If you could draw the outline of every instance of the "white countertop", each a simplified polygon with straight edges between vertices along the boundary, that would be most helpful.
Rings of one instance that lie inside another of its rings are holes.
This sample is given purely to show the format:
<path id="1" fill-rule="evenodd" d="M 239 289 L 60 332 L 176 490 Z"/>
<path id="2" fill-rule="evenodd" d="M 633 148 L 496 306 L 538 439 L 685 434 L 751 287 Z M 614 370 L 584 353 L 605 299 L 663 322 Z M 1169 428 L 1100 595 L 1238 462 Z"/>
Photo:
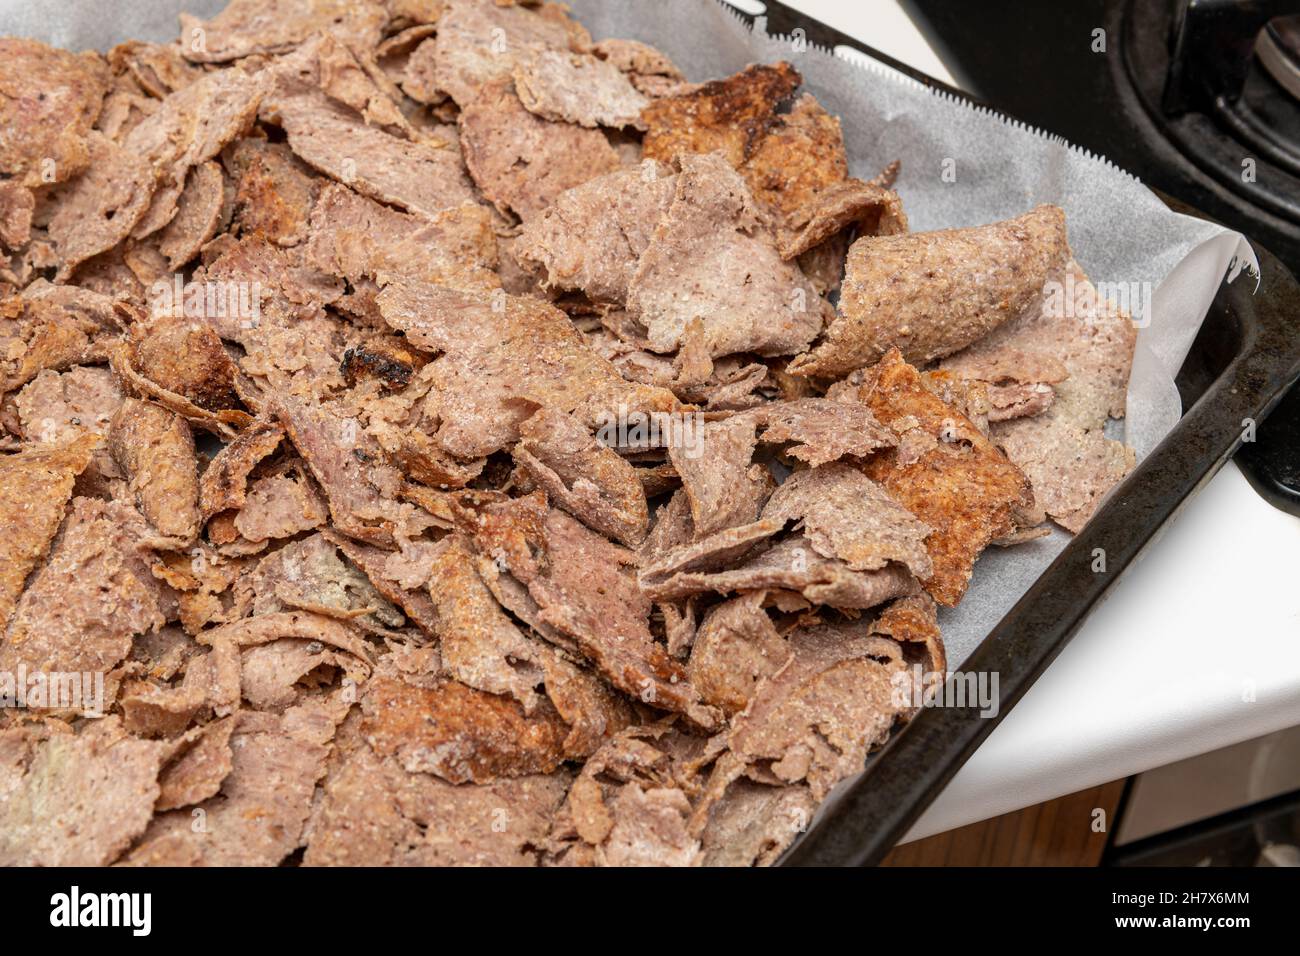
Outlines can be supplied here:
<path id="1" fill-rule="evenodd" d="M 1221 471 L 1126 573 L 1064 651 L 919 820 L 906 839 L 913 840 L 1223 747 L 1300 723 L 1300 520 L 1273 509 L 1256 494 L 1232 463 Z M 784 0 L 789 5 L 939 79 L 953 80 L 895 0 Z"/>

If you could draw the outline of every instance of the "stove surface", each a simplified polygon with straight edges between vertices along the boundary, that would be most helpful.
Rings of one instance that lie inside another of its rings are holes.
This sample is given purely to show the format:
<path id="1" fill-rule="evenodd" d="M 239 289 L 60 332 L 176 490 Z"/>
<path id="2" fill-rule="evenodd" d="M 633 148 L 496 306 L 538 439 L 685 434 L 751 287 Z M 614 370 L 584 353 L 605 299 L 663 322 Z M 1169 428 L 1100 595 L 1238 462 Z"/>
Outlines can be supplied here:
<path id="1" fill-rule="evenodd" d="M 958 5 L 937 0 L 904 0 L 904 4 L 964 86 L 1001 110 L 1102 154 L 1155 187 L 1238 229 L 1277 255 L 1294 271 L 1300 271 L 1300 105 L 1253 55 L 1256 22 L 1245 52 L 1236 38 L 1248 28 L 1228 29 L 1226 15 L 1189 27 L 1187 17 L 1210 6 L 1300 12 L 1300 0 L 1277 3 L 1199 2 L 1195 0 L 1076 0 L 1063 4 L 1026 4 L 979 0 Z M 1241 76 L 1211 77 L 1216 69 Z"/>

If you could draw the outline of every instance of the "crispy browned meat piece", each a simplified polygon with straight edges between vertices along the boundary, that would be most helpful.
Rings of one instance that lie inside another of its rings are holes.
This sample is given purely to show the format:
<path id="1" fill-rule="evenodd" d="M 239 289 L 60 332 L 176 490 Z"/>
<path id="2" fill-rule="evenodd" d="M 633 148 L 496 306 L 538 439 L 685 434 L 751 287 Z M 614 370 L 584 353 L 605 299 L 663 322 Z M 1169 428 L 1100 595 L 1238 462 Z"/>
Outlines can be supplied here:
<path id="1" fill-rule="evenodd" d="M 934 571 L 922 583 L 940 604 L 955 605 L 965 591 L 977 556 L 994 540 L 1014 531 L 1016 511 L 1031 506 L 1032 498 L 1026 476 L 960 412 L 947 405 L 927 387 L 917 370 L 906 363 L 897 350 L 891 350 L 879 364 L 867 370 L 860 385 L 845 389 L 842 397 L 866 403 L 878 419 L 900 435 L 898 447 L 880 453 L 865 465 L 866 474 L 882 485 L 890 496 L 932 529 L 925 542 Z"/>
<path id="2" fill-rule="evenodd" d="M 249 476 L 256 465 L 276 450 L 284 437 L 284 430 L 277 424 L 261 421 L 245 429 L 236 439 L 225 446 L 210 463 L 200 479 L 200 506 L 202 517 L 206 520 L 221 512 L 242 507 L 246 499 Z"/>
<path id="3" fill-rule="evenodd" d="M 589 756 L 607 739 L 637 721 L 637 714 L 632 703 L 594 672 L 569 662 L 559 650 L 549 649 L 543 657 L 544 680 L 547 694 L 561 716 L 571 727 L 564 743 L 565 756 L 571 759 L 583 759 Z"/>
<path id="4" fill-rule="evenodd" d="M 903 645 L 904 656 L 909 660 L 920 659 L 927 674 L 946 675 L 946 654 L 940 633 L 935 602 L 926 593 L 917 593 L 901 598 L 886 606 L 872 626 L 872 633 L 889 636 Z"/>
<path id="5" fill-rule="evenodd" d="M 521 439 L 514 453 L 521 466 L 554 503 L 576 517 L 589 527 L 627 546 L 635 546 L 645 538 L 648 522 L 648 509 L 645 492 L 633 466 L 612 449 L 600 443 L 573 416 L 551 409 L 541 409 L 520 426 Z"/>
<path id="6" fill-rule="evenodd" d="M 655 100 L 641 114 L 647 129 L 644 144 L 645 157 L 670 163 L 679 153 L 707 153 L 720 150 L 732 167 L 738 167 L 750 156 L 778 121 L 777 108 L 792 97 L 803 78 L 790 64 L 782 62 L 774 66 L 752 65 L 733 77 L 708 83 L 683 95 Z"/>
<path id="7" fill-rule="evenodd" d="M 649 350 L 666 353 L 679 349 L 692 322 L 701 319 L 707 350 L 713 357 L 748 351 L 764 355 L 785 355 L 802 351 L 817 335 L 833 312 L 794 263 L 782 261 L 774 236 L 764 225 L 742 179 L 719 154 L 681 156 L 674 198 L 638 263 L 628 287 L 627 311 L 643 329 Z"/>
<path id="8" fill-rule="evenodd" d="M 590 39 L 580 25 L 568 18 L 563 7 L 549 4 L 535 10 L 523 5 L 482 3 L 470 0 L 450 0 L 438 21 L 436 38 L 432 42 L 426 41 L 433 64 L 431 87 L 443 91 L 463 109 L 477 98 L 486 85 L 509 80 L 516 64 L 523 55 L 534 49 L 581 50 L 589 45 Z"/>
<path id="9" fill-rule="evenodd" d="M 14 610 L 0 652 L 0 669 L 13 674 L 22 665 L 32 672 L 105 673 L 128 656 L 134 635 L 159 628 L 165 622 L 160 605 L 161 585 L 152 576 L 140 555 L 140 541 L 149 531 L 132 508 L 117 502 L 106 504 L 98 499 L 74 498 L 60 535 L 45 563 L 33 575 Z"/>
<path id="10" fill-rule="evenodd" d="M 593 55 L 554 50 L 540 50 L 528 54 L 516 65 L 513 76 L 516 91 L 527 110 L 545 119 L 572 123 L 591 128 L 602 126 L 613 127 L 640 126 L 640 112 L 649 102 L 617 67 Z"/>
<path id="11" fill-rule="evenodd" d="M 524 226 L 516 253 L 523 262 L 536 264 L 545 270 L 544 285 L 557 290 L 582 291 L 594 300 L 623 303 L 638 262 L 653 238 L 654 230 L 667 211 L 675 193 L 676 175 L 650 160 L 644 165 L 610 172 L 562 192 L 542 215 L 532 218 Z"/>
<path id="12" fill-rule="evenodd" d="M 486 87 L 460 112 L 459 123 L 465 163 L 483 194 L 505 215 L 512 212 L 525 222 L 544 211 L 563 191 L 620 168 L 618 157 L 601 131 L 541 118 L 526 109 L 510 82 L 497 82 Z"/>
<path id="13" fill-rule="evenodd" d="M 792 259 L 815 248 L 853 224 L 861 235 L 888 235 L 907 231 L 907 222 L 898 196 L 888 189 L 888 175 L 867 183 L 850 177 L 839 120 L 827 113 L 810 93 L 801 95 L 786 113 L 779 109 L 792 95 L 802 79 L 786 62 L 773 66 L 751 66 L 734 76 L 656 100 L 642 112 L 647 129 L 643 155 L 666 162 L 683 153 L 719 151 L 743 177 L 756 201 L 772 220 L 782 259 Z"/>
<path id="14" fill-rule="evenodd" d="M 0 394 L 20 388 L 45 369 L 62 370 L 83 362 L 102 359 L 103 348 L 96 341 L 104 330 L 97 322 L 53 302 L 38 298 L 28 300 L 15 297 L 0 304 L 0 347 L 3 351 L 0 361 Z"/>
<path id="15" fill-rule="evenodd" d="M 418 687 L 399 680 L 377 675 L 369 684 L 361 705 L 366 716 L 361 731 L 373 749 L 381 756 L 394 756 L 407 771 L 431 773 L 451 783 L 482 783 L 504 777 L 517 777 L 551 772 L 561 765 L 567 726 L 548 701 L 540 701 L 531 715 L 525 715 L 521 706 L 512 699 L 476 690 L 456 681 L 441 680 L 428 687 Z"/>
<path id="16" fill-rule="evenodd" d="M 132 327 L 132 364 L 139 374 L 166 390 L 181 396 L 200 408 L 212 412 L 240 408 L 234 385 L 236 367 L 216 333 L 209 325 L 180 317 L 164 316 L 154 320 L 138 323 Z"/>
<path id="17" fill-rule="evenodd" d="M 159 250 L 167 258 L 170 269 L 177 270 L 196 257 L 203 245 L 213 238 L 220 226 L 225 198 L 225 184 L 220 165 L 213 160 L 191 168 L 184 190 L 179 197 L 177 214 L 159 235 Z"/>
<path id="18" fill-rule="evenodd" d="M 853 224 L 861 235 L 888 235 L 907 231 L 907 222 L 898 196 L 881 183 L 863 181 L 849 177 L 846 153 L 839 120 L 827 113 L 810 94 L 804 93 L 787 114 L 781 114 L 769 134 L 762 139 L 740 168 L 757 201 L 771 210 L 777 221 L 779 245 L 783 258 L 790 259 L 808 251 Z"/>
<path id="19" fill-rule="evenodd" d="M 157 178 L 157 186 L 148 209 L 139 220 L 133 233 L 136 238 L 143 238 L 166 226 L 176 214 L 189 170 L 215 158 L 225 146 L 243 133 L 253 122 L 265 91 L 266 77 L 233 70 L 213 72 L 169 95 L 159 107 L 126 134 L 121 145 L 132 159 L 142 160 L 151 166 Z"/>
<path id="20" fill-rule="evenodd" d="M 197 35 L 204 37 L 203 45 L 187 44 L 182 49 L 186 58 L 199 63 L 219 63 L 258 54 L 282 53 L 291 50 L 320 30 L 327 30 L 362 48 L 373 48 L 379 42 L 386 17 L 382 5 L 366 0 L 233 0 L 216 16 L 206 22 L 186 13 L 181 14 L 181 35 L 191 37 Z"/>
<path id="21" fill-rule="evenodd" d="M 19 453 L 0 457 L 0 540 L 4 558 L 0 565 L 0 626 L 7 625 L 29 574 L 43 557 L 63 521 L 65 507 L 72 494 L 75 479 L 88 465 L 99 438 L 93 434 L 86 434 L 59 446 L 36 446 Z"/>
<path id="22" fill-rule="evenodd" d="M 386 389 L 401 389 L 409 385 L 415 372 L 426 364 L 427 357 L 408 347 L 402 339 L 388 336 L 377 336 L 345 351 L 340 369 L 344 379 L 351 388 L 364 381 L 374 381 Z"/>
<path id="23" fill-rule="evenodd" d="M 234 180 L 235 189 L 233 213 L 234 221 L 243 232 L 262 236 L 279 245 L 292 246 L 308 238 L 308 221 L 321 184 L 284 143 L 273 143 L 246 137 L 231 145 L 222 156 Z"/>
<path id="24" fill-rule="evenodd" d="M 189 425 L 178 415 L 150 402 L 127 399 L 116 413 L 109 432 L 110 446 L 114 458 L 126 476 L 141 512 L 161 535 L 189 542 L 196 537 L 200 525 L 198 472 L 193 438 Z"/>
<path id="25" fill-rule="evenodd" d="M 808 204 L 809 198 L 847 178 L 848 168 L 839 121 L 825 111 L 810 94 L 803 93 L 793 106 L 756 145 L 746 159 L 746 175 L 756 197 L 785 216 Z"/>
<path id="26" fill-rule="evenodd" d="M 1123 417 L 1137 331 L 1128 315 L 1101 300 L 1078 264 L 1072 261 L 1057 288 L 1048 292 L 1037 311 L 1004 327 L 943 363 L 950 373 L 990 382 L 990 396 L 1011 405 L 1037 401 L 1039 408 L 1020 409 L 1021 414 L 990 414 L 991 437 L 1029 477 L 1039 506 L 1068 531 L 1080 531 L 1107 493 L 1126 476 L 1136 463 L 1133 450 L 1105 435 L 1106 420 Z M 1053 401 L 1042 402 L 1043 388 L 1050 390 Z"/>
<path id="27" fill-rule="evenodd" d="M 33 188 L 69 180 L 90 166 L 90 132 L 111 82 L 110 71 L 95 53 L 74 54 L 31 40 L 7 37 L 0 39 L 0 127 L 5 131 L 0 143 L 0 174 Z"/>
<path id="28" fill-rule="evenodd" d="M 1018 218 L 985 226 L 913 234 L 864 237 L 851 246 L 838 315 L 827 330 L 825 341 L 791 363 L 790 372 L 814 376 L 841 376 L 875 362 L 891 348 L 898 347 L 907 360 L 920 364 L 958 351 L 1005 323 L 1037 310 L 1045 282 L 1063 268 L 1068 256 L 1063 212 L 1057 207 L 1041 206 Z"/>
<path id="29" fill-rule="evenodd" d="M 515 697 L 528 712 L 538 705 L 536 688 L 542 681 L 543 652 L 538 642 L 521 631 L 500 607 L 475 568 L 474 555 L 468 543 L 458 536 L 450 536 L 435 546 L 428 583 L 442 660 L 448 673 L 466 685 L 490 693 Z"/>
<path id="30" fill-rule="evenodd" d="M 169 742 L 142 740 L 128 734 L 118 716 L 86 722 L 80 732 L 41 734 L 33 728 L 21 727 L 0 731 L 0 767 L 11 782 L 0 805 L 0 827 L 5 836 L 0 842 L 0 864 L 7 866 L 102 866 L 114 861 L 149 824 L 160 792 L 158 774 L 172 746 Z"/>
<path id="31" fill-rule="evenodd" d="M 451 784 L 428 773 L 409 773 L 392 757 L 380 756 L 354 731 L 336 747 L 335 757 L 310 823 L 311 836 L 303 861 L 306 866 L 452 866 L 534 866 L 555 814 L 568 789 L 572 774 L 563 769 L 551 774 L 501 778 L 482 784 Z M 355 824 L 362 817 L 368 822 L 364 828 Z M 350 728 L 345 724 L 340 737 Z"/>

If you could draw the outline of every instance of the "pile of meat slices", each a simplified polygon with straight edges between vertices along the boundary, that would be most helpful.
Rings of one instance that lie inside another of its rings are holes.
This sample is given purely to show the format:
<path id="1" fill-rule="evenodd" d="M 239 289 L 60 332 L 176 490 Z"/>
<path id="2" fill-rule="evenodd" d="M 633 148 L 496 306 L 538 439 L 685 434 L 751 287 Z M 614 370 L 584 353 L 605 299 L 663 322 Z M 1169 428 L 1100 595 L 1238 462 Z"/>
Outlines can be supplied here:
<path id="1" fill-rule="evenodd" d="M 771 863 L 806 824 L 820 801 L 911 715 L 916 675 L 945 669 L 935 607 L 960 601 L 980 551 L 1082 526 L 1134 459 L 1103 427 L 1122 414 L 1135 334 L 1129 318 L 1092 299 L 1084 310 L 1046 307 L 1048 282 L 1088 283 L 1071 256 L 1061 210 L 1043 205 L 1005 223 L 910 233 L 891 167 L 869 182 L 850 176 L 840 128 L 788 64 L 758 65 L 708 84 L 690 83 L 664 54 L 632 39 L 596 41 L 558 5 L 483 0 L 237 0 L 209 22 L 183 18 L 180 41 L 75 54 L 23 39 L 0 39 L 0 626 L 0 675 L 26 675 L 100 675 L 98 708 L 48 697 L 0 711 L 0 864 L 329 864 L 672 865 Z"/>

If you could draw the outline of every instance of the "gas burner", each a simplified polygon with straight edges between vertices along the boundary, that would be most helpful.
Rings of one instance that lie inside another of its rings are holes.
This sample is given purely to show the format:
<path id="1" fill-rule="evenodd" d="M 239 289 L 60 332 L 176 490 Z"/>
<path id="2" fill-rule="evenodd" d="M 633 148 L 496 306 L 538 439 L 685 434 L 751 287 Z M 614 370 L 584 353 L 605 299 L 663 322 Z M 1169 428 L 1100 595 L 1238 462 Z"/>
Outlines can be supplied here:
<path id="1" fill-rule="evenodd" d="M 1062 4 L 987 2 L 955 5 L 947 0 L 901 0 L 961 84 L 1001 110 L 1106 156 L 1156 189 L 1176 197 L 1248 235 L 1300 273 L 1300 100 L 1286 83 L 1299 59 L 1300 0 L 1075 0 Z"/>
<path id="2" fill-rule="evenodd" d="M 1177 4 L 1128 3 L 1125 19 L 1124 54 L 1130 78 L 1154 120 L 1187 158 L 1225 187 L 1300 229 L 1300 97 L 1300 29 L 1300 0 L 1274 0 L 1244 3 L 1239 0 L 1187 0 Z"/>
<path id="3" fill-rule="evenodd" d="M 1277 83 L 1294 98 L 1300 100 L 1300 16 L 1281 17 L 1269 23 L 1260 33 L 1256 46 L 1256 54 L 1260 62 Z"/>

